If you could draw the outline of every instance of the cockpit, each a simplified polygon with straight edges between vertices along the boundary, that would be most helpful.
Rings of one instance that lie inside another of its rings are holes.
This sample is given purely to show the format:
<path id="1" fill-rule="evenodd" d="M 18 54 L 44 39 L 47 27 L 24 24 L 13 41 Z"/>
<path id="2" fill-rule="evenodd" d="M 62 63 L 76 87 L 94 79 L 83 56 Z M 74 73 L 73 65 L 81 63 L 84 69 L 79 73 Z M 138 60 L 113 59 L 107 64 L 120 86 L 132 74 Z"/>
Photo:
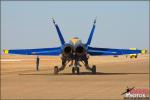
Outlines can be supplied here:
<path id="1" fill-rule="evenodd" d="M 82 41 L 77 37 L 72 38 L 69 42 L 71 42 L 69 43 L 75 46 L 76 45 L 82 44 Z"/>

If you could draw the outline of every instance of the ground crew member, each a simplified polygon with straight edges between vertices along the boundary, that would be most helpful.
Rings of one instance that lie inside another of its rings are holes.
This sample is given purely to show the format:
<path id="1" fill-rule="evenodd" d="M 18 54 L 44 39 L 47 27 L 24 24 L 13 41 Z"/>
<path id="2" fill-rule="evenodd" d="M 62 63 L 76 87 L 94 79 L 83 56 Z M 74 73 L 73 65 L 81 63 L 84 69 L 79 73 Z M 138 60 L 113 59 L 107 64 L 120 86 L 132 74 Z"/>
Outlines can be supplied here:
<path id="1" fill-rule="evenodd" d="M 38 72 L 39 69 L 39 63 L 40 59 L 37 55 L 36 62 L 36 68 Z"/>

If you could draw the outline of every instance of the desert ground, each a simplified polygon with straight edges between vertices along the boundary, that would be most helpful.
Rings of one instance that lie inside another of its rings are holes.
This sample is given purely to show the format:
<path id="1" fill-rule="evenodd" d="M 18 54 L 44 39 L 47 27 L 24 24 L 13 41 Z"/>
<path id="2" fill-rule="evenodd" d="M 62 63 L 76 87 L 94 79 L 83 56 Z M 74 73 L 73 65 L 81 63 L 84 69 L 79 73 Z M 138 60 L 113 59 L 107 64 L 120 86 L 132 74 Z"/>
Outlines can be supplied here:
<path id="1" fill-rule="evenodd" d="M 40 70 L 36 71 L 35 65 L 36 56 L 31 56 L 9 55 L 1 55 L 1 99 L 123 99 L 124 96 L 120 94 L 126 91 L 127 86 L 132 87 L 143 89 L 149 89 L 149 55 L 147 54 L 145 55 L 140 55 L 136 58 L 131 59 L 124 56 L 115 57 L 111 56 L 103 56 L 97 57 L 99 56 L 91 57 L 89 59 L 89 63 L 92 67 L 92 65 L 96 65 L 97 69 L 96 75 L 93 75 L 82 66 L 80 69 L 81 73 L 78 75 L 73 75 L 71 72 L 71 67 L 67 66 L 65 70 L 59 73 L 59 75 L 54 75 L 53 70 L 55 65 L 60 65 L 61 61 L 60 57 L 48 57 L 40 56 Z"/>

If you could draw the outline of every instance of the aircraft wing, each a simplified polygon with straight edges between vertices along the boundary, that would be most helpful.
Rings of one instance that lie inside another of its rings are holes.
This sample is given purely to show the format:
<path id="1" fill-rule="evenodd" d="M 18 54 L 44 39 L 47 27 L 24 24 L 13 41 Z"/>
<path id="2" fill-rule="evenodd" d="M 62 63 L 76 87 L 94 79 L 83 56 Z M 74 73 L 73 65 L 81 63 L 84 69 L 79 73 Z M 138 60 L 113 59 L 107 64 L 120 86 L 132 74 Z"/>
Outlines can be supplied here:
<path id="1" fill-rule="evenodd" d="M 136 54 L 141 53 L 141 50 L 136 50 L 124 49 L 120 49 L 106 48 L 100 48 L 92 47 L 88 47 L 88 51 L 87 49 L 88 54 L 93 55 L 123 55 L 132 54 Z"/>
<path id="2" fill-rule="evenodd" d="M 14 54 L 27 55 L 57 55 L 61 54 L 61 47 L 55 47 L 53 48 L 44 48 L 30 49 L 18 49 L 8 50 L 4 50 L 4 53 L 7 54 Z"/>

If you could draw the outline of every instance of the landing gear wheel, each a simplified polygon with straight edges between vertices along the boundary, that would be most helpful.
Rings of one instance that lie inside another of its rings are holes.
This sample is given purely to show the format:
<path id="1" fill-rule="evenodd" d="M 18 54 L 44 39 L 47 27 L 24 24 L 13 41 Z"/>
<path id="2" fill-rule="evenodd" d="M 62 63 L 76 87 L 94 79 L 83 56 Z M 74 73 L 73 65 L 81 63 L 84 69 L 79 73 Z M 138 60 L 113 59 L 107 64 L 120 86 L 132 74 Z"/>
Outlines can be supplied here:
<path id="1" fill-rule="evenodd" d="M 58 66 L 55 66 L 54 69 L 54 74 L 58 74 Z"/>
<path id="2" fill-rule="evenodd" d="M 80 72 L 80 71 L 79 67 L 76 67 L 77 74 L 81 73 Z"/>
<path id="3" fill-rule="evenodd" d="M 72 67 L 72 74 L 75 74 L 75 67 Z"/>
<path id="4" fill-rule="evenodd" d="M 93 65 L 92 70 L 92 74 L 96 74 L 96 67 L 97 66 Z"/>
<path id="5" fill-rule="evenodd" d="M 79 67 L 72 67 L 72 74 L 75 74 L 75 71 L 78 75 L 80 72 L 80 71 Z"/>

